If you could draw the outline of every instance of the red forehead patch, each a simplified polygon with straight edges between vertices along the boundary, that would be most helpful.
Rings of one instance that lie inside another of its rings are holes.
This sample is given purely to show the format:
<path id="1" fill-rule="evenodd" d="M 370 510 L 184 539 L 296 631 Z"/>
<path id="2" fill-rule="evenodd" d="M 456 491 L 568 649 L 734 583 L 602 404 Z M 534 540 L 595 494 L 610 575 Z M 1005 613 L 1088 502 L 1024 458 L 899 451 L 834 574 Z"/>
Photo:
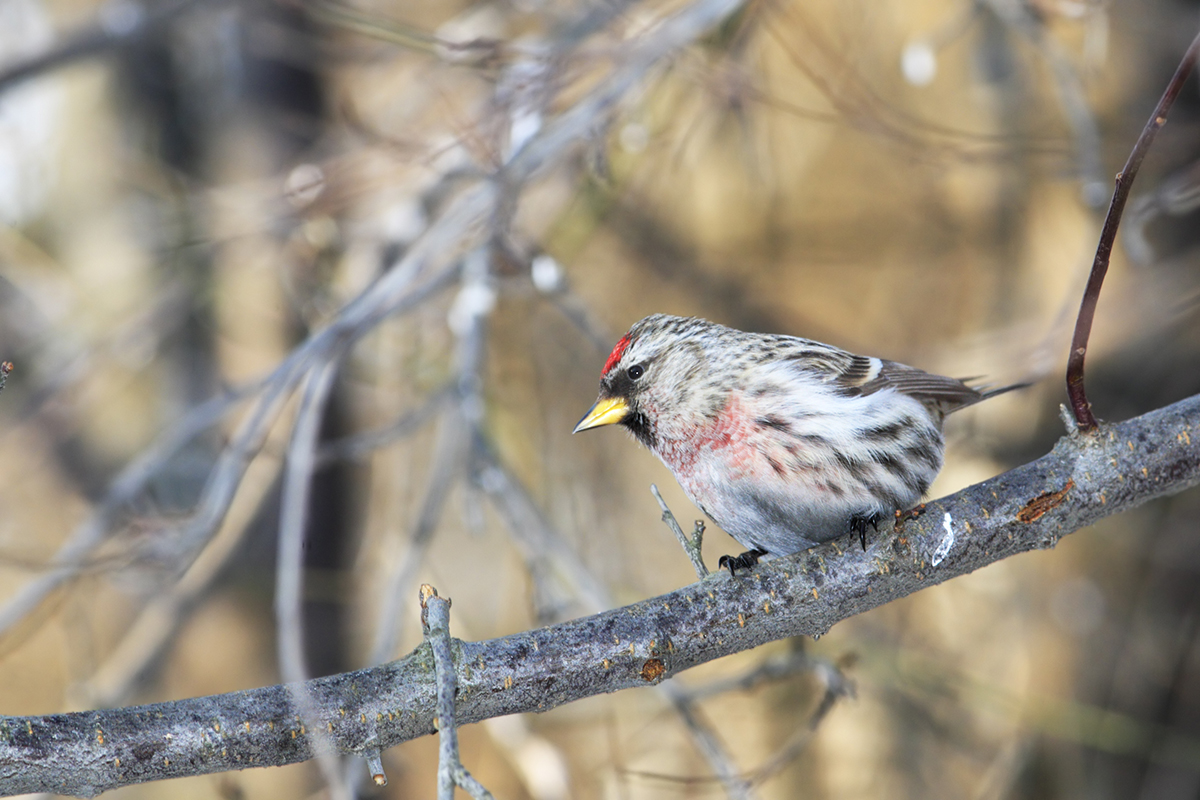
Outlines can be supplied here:
<path id="1" fill-rule="evenodd" d="M 604 365 L 601 376 L 603 378 L 619 363 L 630 342 L 630 335 L 626 334 L 618 342 L 609 356 Z"/>

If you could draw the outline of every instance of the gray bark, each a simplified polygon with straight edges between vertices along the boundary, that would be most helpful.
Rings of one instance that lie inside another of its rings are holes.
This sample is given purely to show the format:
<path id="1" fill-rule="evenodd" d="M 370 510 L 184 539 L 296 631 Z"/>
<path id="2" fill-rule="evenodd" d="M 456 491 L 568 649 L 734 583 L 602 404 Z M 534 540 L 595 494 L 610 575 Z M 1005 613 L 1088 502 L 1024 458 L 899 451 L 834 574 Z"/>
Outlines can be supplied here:
<path id="1" fill-rule="evenodd" d="M 1102 427 L 1095 434 L 1064 437 L 1047 456 L 927 505 L 923 514 L 882 531 L 864 554 L 847 540 L 762 564 L 733 578 L 723 571 L 668 594 L 578 620 L 484 642 L 454 642 L 460 723 L 468 723 L 506 714 L 546 710 L 585 697 L 661 682 L 688 668 L 774 640 L 801 634 L 821 634 L 841 620 L 1024 551 L 1053 547 L 1062 536 L 1157 497 L 1176 493 L 1200 483 L 1200 395 L 1126 422 Z M 139 782 L 302 761 L 312 756 L 312 734 L 302 725 L 290 691 L 283 685 L 249 691 L 135 707 L 30 717 L 0 717 L 0 791 L 7 794 L 44 791 L 83 796 Z M 365 752 L 432 733 L 437 696 L 434 663 L 427 643 L 407 656 L 384 666 L 308 681 L 313 710 L 328 739 L 343 753 Z"/>

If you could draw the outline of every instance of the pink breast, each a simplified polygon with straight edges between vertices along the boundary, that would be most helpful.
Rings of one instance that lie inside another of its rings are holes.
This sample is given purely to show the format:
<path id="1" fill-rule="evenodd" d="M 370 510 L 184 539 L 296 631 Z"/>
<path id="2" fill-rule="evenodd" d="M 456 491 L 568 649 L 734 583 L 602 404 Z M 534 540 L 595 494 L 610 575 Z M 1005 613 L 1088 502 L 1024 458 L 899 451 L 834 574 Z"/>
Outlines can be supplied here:
<path id="1" fill-rule="evenodd" d="M 694 478 L 698 465 L 702 461 L 709 466 L 719 466 L 727 480 L 736 480 L 756 472 L 766 464 L 760 453 L 755 438 L 759 430 L 751 415 L 747 414 L 739 396 L 733 395 L 719 414 L 703 425 L 688 431 L 684 437 L 672 439 L 663 438 L 660 442 L 659 455 L 683 483 Z"/>

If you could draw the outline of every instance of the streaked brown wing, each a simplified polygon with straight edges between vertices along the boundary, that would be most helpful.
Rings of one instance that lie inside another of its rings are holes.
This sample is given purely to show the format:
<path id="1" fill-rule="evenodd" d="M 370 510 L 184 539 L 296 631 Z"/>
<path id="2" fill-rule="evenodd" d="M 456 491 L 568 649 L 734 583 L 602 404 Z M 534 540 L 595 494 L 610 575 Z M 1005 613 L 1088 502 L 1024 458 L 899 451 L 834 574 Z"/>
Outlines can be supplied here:
<path id="1" fill-rule="evenodd" d="M 878 377 L 860 386 L 861 393 L 868 394 L 890 387 L 903 394 L 910 395 L 923 402 L 939 404 L 947 412 L 978 402 L 984 397 L 981 393 L 957 379 L 928 373 L 919 369 L 895 362 L 883 361 Z"/>
<path id="2" fill-rule="evenodd" d="M 856 355 L 831 346 L 808 340 L 796 340 L 801 345 L 785 357 L 795 366 L 838 388 L 844 396 L 858 396 L 869 395 L 888 388 L 913 397 L 945 414 L 949 413 L 987 398 L 1028 385 L 1023 383 L 992 389 L 986 387 L 974 388 L 962 380 L 929 373 L 911 366 L 878 358 Z"/>

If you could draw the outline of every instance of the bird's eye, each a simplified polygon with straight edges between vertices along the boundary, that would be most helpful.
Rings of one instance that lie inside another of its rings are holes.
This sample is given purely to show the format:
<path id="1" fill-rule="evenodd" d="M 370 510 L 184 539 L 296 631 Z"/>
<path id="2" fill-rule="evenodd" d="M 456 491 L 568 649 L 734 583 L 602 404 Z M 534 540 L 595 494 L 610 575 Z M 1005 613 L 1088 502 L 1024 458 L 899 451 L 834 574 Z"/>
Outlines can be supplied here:
<path id="1" fill-rule="evenodd" d="M 644 367 L 640 365 L 634 365 L 628 368 L 627 373 L 628 377 L 632 380 L 638 380 L 644 373 Z"/>

